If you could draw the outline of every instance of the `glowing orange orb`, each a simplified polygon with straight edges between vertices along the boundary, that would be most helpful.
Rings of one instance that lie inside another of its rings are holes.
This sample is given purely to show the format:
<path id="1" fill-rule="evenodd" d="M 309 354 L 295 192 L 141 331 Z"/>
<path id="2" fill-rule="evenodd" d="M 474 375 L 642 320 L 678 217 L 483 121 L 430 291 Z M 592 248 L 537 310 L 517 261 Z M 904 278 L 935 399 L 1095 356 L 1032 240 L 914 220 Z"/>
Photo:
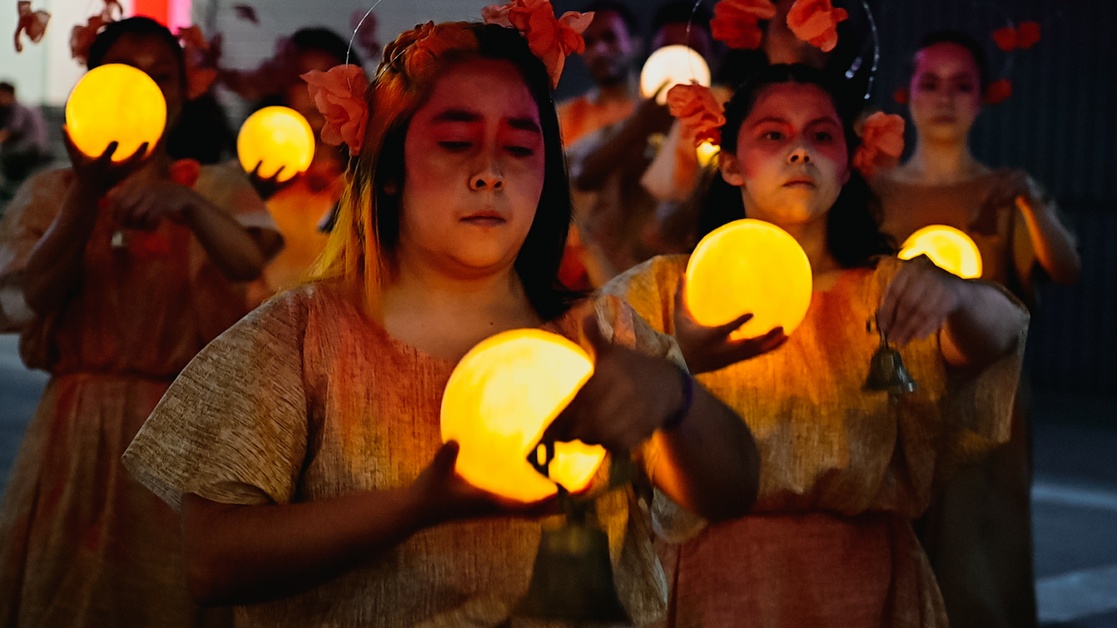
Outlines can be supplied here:
<path id="1" fill-rule="evenodd" d="M 983 268 L 980 251 L 972 239 L 961 230 L 945 225 L 929 225 L 918 230 L 908 237 L 897 256 L 905 260 L 912 259 L 920 255 L 925 255 L 939 267 L 961 278 L 968 279 L 981 277 Z"/>
<path id="2" fill-rule="evenodd" d="M 122 162 L 135 153 L 143 143 L 147 142 L 149 154 L 162 136 L 167 122 L 167 109 L 165 99 L 158 85 L 142 70 L 123 64 L 106 64 L 92 69 L 80 79 L 71 92 L 65 106 L 65 119 L 68 132 L 76 147 L 86 156 L 99 157 L 112 141 L 119 142 L 111 161 Z"/>
<path id="3" fill-rule="evenodd" d="M 572 492 L 586 488 L 605 457 L 605 449 L 577 441 L 555 444 L 555 457 L 549 468 L 550 479 L 539 474 L 527 461 L 547 426 L 569 403 L 594 370 L 592 359 L 577 345 L 559 335 L 535 329 L 520 329 L 500 333 L 479 343 L 464 356 L 451 375 L 444 393 L 441 409 L 441 429 L 443 441 L 455 440 L 461 445 L 455 471 L 474 486 L 519 501 L 532 502 L 554 495 L 557 491 L 556 482 Z"/>
<path id="4" fill-rule="evenodd" d="M 644 98 L 650 98 L 663 86 L 656 101 L 661 105 L 666 103 L 666 90 L 674 85 L 695 83 L 707 87 L 711 85 L 711 75 L 709 67 L 704 58 L 692 48 L 684 45 L 670 45 L 658 49 L 649 56 L 643 67 L 640 77 L 640 85 L 641 93 Z"/>
<path id="5" fill-rule="evenodd" d="M 733 339 L 760 336 L 776 326 L 782 326 L 786 334 L 790 334 L 802 321 L 810 305 L 813 281 L 810 264 L 804 251 L 791 235 L 771 223 L 753 219 L 743 219 L 726 224 L 711 232 L 700 241 L 690 258 L 686 270 L 686 304 L 695 321 L 706 326 L 716 326 L 728 323 L 749 312 L 755 316 L 731 334 Z"/>
<path id="6" fill-rule="evenodd" d="M 261 164 L 258 174 L 261 178 L 270 179 L 283 169 L 276 182 L 284 182 L 309 168 L 315 154 L 315 140 L 313 132 L 307 120 L 295 110 L 280 106 L 269 106 L 256 111 L 246 119 L 238 134 L 237 147 L 239 161 L 246 172 L 252 172 L 257 164 Z"/>

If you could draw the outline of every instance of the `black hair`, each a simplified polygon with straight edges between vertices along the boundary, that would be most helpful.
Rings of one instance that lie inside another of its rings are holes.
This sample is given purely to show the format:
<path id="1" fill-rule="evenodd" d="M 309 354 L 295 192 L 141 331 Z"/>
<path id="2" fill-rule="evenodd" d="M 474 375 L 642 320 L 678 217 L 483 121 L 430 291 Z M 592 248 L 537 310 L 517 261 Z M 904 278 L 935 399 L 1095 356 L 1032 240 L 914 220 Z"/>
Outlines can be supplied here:
<path id="1" fill-rule="evenodd" d="M 628 5 L 618 0 L 593 0 L 582 10 L 585 12 L 611 12 L 617 14 L 622 20 L 631 36 L 635 37 L 639 32 L 639 24 L 636 16 Z"/>
<path id="2" fill-rule="evenodd" d="M 895 247 L 890 238 L 881 232 L 876 218 L 870 209 L 870 189 L 863 177 L 851 167 L 849 180 L 843 187 L 827 216 L 827 244 L 830 252 L 841 266 L 849 268 L 874 265 L 876 256 L 895 253 Z M 860 112 L 843 94 L 841 84 L 823 72 L 802 64 L 788 65 L 781 64 L 766 67 L 737 89 L 725 108 L 726 123 L 722 128 L 721 150 L 731 154 L 736 153 L 739 130 L 761 94 L 769 86 L 786 83 L 816 85 L 828 93 L 842 122 L 850 164 L 858 139 L 852 127 Z M 727 183 L 718 173 L 714 178 L 707 193 L 699 223 L 699 237 L 732 220 L 745 217 L 746 213 L 740 189 Z"/>
<path id="3" fill-rule="evenodd" d="M 348 64 L 361 66 L 362 62 L 356 51 L 351 49 L 348 41 L 332 30 L 324 27 L 306 27 L 298 30 L 290 36 L 289 42 L 297 51 L 315 50 L 324 52 L 337 60 L 337 64 L 345 63 L 348 57 Z"/>
<path id="4" fill-rule="evenodd" d="M 651 32 L 654 33 L 667 24 L 682 23 L 688 23 L 694 26 L 700 27 L 709 32 L 712 13 L 704 4 L 700 4 L 687 0 L 674 0 L 661 5 L 654 15 L 651 24 Z"/>
<path id="5" fill-rule="evenodd" d="M 0 84 L 0 91 L 5 91 L 9 93 L 14 95 L 16 90 L 15 91 L 15 86 L 11 83 L 3 80 Z"/>
<path id="6" fill-rule="evenodd" d="M 163 25 L 149 17 L 132 17 L 121 20 L 110 22 L 98 33 L 90 46 L 87 56 L 87 68 L 92 69 L 103 64 L 105 57 L 116 42 L 125 36 L 149 37 L 160 41 L 171 51 L 179 67 L 180 83 L 183 89 L 186 90 L 186 67 L 184 53 L 177 37 Z"/>
<path id="7" fill-rule="evenodd" d="M 975 38 L 964 32 L 952 30 L 941 30 L 926 34 L 920 41 L 916 49 L 916 53 L 938 43 L 949 43 L 961 46 L 969 52 L 973 59 L 978 70 L 981 87 L 984 91 L 990 81 L 989 59 L 985 50 Z M 914 73 L 914 60 L 913 58 L 909 68 L 909 77 Z"/>

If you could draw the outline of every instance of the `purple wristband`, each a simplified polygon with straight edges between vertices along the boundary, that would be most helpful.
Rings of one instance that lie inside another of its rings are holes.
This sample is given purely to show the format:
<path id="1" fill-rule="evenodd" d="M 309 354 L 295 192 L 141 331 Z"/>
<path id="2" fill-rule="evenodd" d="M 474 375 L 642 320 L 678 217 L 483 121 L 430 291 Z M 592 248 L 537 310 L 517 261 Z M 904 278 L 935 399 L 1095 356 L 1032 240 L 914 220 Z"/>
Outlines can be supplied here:
<path id="1" fill-rule="evenodd" d="M 686 370 L 680 367 L 678 370 L 682 384 L 683 402 L 678 410 L 664 421 L 661 426 L 661 430 L 672 430 L 678 427 L 683 421 L 688 414 L 693 403 L 694 391 L 694 379 Z"/>

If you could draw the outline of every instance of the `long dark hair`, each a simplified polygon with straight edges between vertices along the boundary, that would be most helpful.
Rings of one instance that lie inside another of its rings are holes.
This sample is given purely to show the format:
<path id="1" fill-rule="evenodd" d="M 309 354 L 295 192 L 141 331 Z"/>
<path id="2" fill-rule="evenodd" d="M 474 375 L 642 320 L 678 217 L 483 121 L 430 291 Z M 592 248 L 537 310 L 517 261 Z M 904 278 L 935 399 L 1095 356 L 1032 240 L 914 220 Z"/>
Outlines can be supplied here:
<path id="1" fill-rule="evenodd" d="M 544 183 L 534 220 L 514 264 L 530 304 L 543 319 L 550 320 L 564 313 L 579 295 L 564 288 L 557 279 L 572 214 L 568 175 L 547 70 L 517 31 L 496 25 L 455 22 L 423 26 L 404 33 L 384 49 L 383 61 L 367 94 L 370 116 L 363 149 L 350 171 L 351 179 L 340 205 L 337 224 L 317 271 L 322 277 L 341 276 L 358 280 L 372 309 L 377 310 L 378 293 L 385 277 L 394 273 L 394 254 L 399 240 L 401 187 L 404 183 L 404 142 L 411 118 L 428 96 L 442 68 L 477 57 L 511 62 L 518 70 L 538 108 L 544 144 Z M 413 56 L 417 39 L 434 37 L 446 43 L 432 56 L 429 45 Z M 435 30 L 433 35 L 420 34 L 428 28 Z"/>
<path id="2" fill-rule="evenodd" d="M 876 256 L 895 253 L 895 246 L 891 239 L 880 231 L 878 220 L 869 208 L 870 191 L 867 183 L 856 169 L 851 169 L 850 176 L 827 215 L 827 245 L 837 262 L 846 268 L 874 266 Z M 774 84 L 792 83 L 816 85 L 828 93 L 842 123 L 850 163 L 858 138 L 852 126 L 859 113 L 853 100 L 843 97 L 843 89 L 823 72 L 802 64 L 770 66 L 762 70 L 737 89 L 725 108 L 726 122 L 722 129 L 721 150 L 731 154 L 736 153 L 739 130 L 763 91 Z M 718 227 L 746 215 L 740 189 L 727 183 L 718 172 L 711 182 L 699 221 L 699 237 Z"/>

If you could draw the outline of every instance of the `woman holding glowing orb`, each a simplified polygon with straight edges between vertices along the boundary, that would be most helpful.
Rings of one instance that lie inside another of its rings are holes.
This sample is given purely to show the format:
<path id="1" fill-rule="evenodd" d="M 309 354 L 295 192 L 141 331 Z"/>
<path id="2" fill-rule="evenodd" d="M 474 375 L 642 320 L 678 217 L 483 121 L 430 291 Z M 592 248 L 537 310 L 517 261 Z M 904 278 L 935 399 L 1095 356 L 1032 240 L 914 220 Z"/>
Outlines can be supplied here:
<path id="1" fill-rule="evenodd" d="M 866 184 L 851 166 L 855 137 L 850 128 L 855 112 L 839 111 L 839 87 L 809 67 L 778 65 L 764 70 L 740 88 L 725 107 L 720 172 L 724 184 L 739 188 L 735 214 L 777 226 L 793 238 L 809 262 L 809 306 L 800 324 L 770 322 L 738 339 L 733 333 L 750 319 L 770 316 L 763 295 L 721 319 L 736 317 L 719 327 L 704 326 L 689 284 L 704 262 L 679 256 L 654 259 L 612 281 L 604 291 L 624 297 L 655 329 L 673 333 L 697 379 L 740 414 L 756 436 L 762 463 L 761 489 L 750 516 L 709 526 L 679 547 L 675 620 L 681 625 L 761 624 L 787 626 L 946 625 L 936 586 L 911 530 L 911 519 L 926 506 L 940 456 L 955 457 L 954 443 L 968 438 L 976 449 L 1006 438 L 1011 383 L 1020 364 L 1019 339 L 1026 327 L 1027 314 L 993 287 L 960 280 L 928 264 L 895 261 L 868 210 Z M 865 328 L 878 314 L 880 327 L 900 349 L 920 389 L 910 397 L 893 402 L 887 393 L 862 390 L 871 359 L 880 344 L 876 329 Z M 972 424 L 948 423 L 941 404 L 954 403 L 945 384 L 948 376 L 982 388 L 995 403 Z M 721 261 L 701 272 L 725 273 L 723 293 L 733 293 L 733 257 L 765 256 L 756 245 L 742 243 L 720 252 L 695 251 Z M 779 285 L 801 283 L 780 267 L 766 270 Z"/>
<path id="2" fill-rule="evenodd" d="M 240 617 L 256 625 L 501 625 L 526 587 L 542 530 L 538 515 L 556 506 L 549 500 L 528 502 L 484 491 L 463 478 L 467 443 L 444 442 L 439 418 L 443 407 L 501 407 L 509 386 L 526 386 L 517 373 L 474 364 L 470 349 L 484 354 L 494 334 L 526 329 L 545 330 L 593 356 L 593 373 L 578 390 L 553 388 L 559 399 L 574 398 L 542 436 L 559 444 L 578 440 L 638 456 L 663 494 L 714 520 L 744 513 L 756 473 L 744 424 L 666 358 L 674 351 L 670 339 L 652 331 L 617 299 L 577 300 L 555 286 L 570 210 L 560 135 L 550 91 L 558 69 L 543 65 L 517 30 L 492 24 L 455 22 L 418 26 L 389 43 L 370 89 L 351 93 L 345 67 L 314 77 L 316 99 L 345 104 L 327 110 L 327 130 L 338 134 L 357 158 L 317 280 L 268 301 L 208 347 L 177 380 L 124 456 L 126 464 L 139 480 L 181 511 L 186 551 L 198 557 L 191 588 L 205 601 L 241 604 Z M 653 621 L 667 603 L 635 491 L 628 488 L 605 495 L 597 508 L 601 525 L 609 531 L 628 610 L 640 624 Z M 471 383 L 444 392 L 457 366 L 468 383 L 495 372 L 509 383 L 492 387 Z M 530 437 L 520 438 L 509 457 L 523 461 L 541 432 L 538 414 Z M 555 20 L 549 3 L 538 3 L 532 20 Z M 508 422 L 525 409 L 516 402 L 494 418 Z M 372 112 L 365 128 L 355 123 L 364 107 Z M 584 356 L 570 383 L 587 376 Z M 548 367 L 559 363 L 542 349 Z"/>
<path id="3" fill-rule="evenodd" d="M 120 463 L 121 454 L 175 376 L 204 345 L 245 313 L 243 281 L 257 276 L 276 237 L 262 203 L 239 170 L 171 160 L 163 139 L 179 118 L 185 98 L 184 62 L 178 41 L 166 28 L 143 17 L 110 23 L 95 39 L 88 54 L 90 73 L 78 84 L 67 107 L 67 138 L 72 167 L 39 174 L 26 182 L 8 208 L 0 228 L 0 281 L 21 289 L 29 312 L 22 329 L 22 357 L 28 366 L 52 373 L 16 460 L 0 514 L 0 625 L 137 625 L 196 626 L 207 619 L 228 620 L 227 611 L 212 616 L 195 605 L 182 584 L 185 573 L 175 514 L 129 477 Z M 96 85 L 107 74 L 123 77 L 124 87 Z"/>
<path id="4" fill-rule="evenodd" d="M 1082 268 L 1074 237 L 1065 224 L 1056 203 L 1024 170 L 1005 168 L 996 169 L 979 162 L 968 143 L 984 104 L 983 95 L 990 82 L 987 56 L 982 45 L 966 34 L 948 31 L 928 34 L 920 43 L 910 65 L 913 70 L 906 88 L 909 116 L 916 131 L 917 142 L 908 160 L 897 168 L 883 172 L 871 182 L 880 204 L 883 229 L 901 243 L 928 225 L 940 224 L 958 229 L 975 242 L 983 262 L 979 277 L 1002 285 L 1031 308 L 1036 305 L 1036 286 L 1046 278 L 1061 284 L 1075 283 Z M 1012 439 L 980 463 L 965 470 L 942 490 L 942 496 L 926 515 L 919 533 L 940 583 L 953 626 L 960 628 L 1025 627 L 1037 625 L 1031 515 L 1031 456 L 1028 378 L 1022 377 L 1017 398 Z"/>

